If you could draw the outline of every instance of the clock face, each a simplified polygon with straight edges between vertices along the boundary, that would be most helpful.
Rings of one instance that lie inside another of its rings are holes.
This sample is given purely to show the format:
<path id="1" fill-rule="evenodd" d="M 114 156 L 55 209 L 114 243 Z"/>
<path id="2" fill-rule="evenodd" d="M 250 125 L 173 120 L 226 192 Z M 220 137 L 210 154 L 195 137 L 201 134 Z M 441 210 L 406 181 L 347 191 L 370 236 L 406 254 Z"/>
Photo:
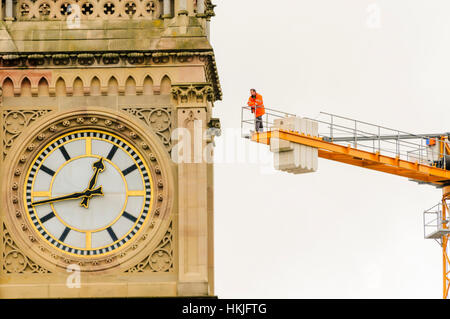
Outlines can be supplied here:
<path id="1" fill-rule="evenodd" d="M 107 254 L 121 248 L 133 239 L 145 223 L 151 211 L 152 199 L 152 181 L 147 166 L 138 151 L 125 140 L 113 134 L 95 130 L 84 130 L 65 134 L 55 139 L 42 149 L 34 159 L 26 175 L 25 184 L 24 200 L 29 219 L 38 234 L 57 249 L 78 256 L 97 256 Z"/>

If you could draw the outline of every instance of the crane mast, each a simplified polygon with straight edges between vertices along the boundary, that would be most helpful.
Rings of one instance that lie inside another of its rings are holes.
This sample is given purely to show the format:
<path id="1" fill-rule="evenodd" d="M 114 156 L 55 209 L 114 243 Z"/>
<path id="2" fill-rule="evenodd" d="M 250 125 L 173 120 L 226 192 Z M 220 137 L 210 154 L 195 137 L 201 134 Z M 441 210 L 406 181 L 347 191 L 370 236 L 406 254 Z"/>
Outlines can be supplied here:
<path id="1" fill-rule="evenodd" d="M 270 150 L 274 153 L 274 168 L 287 172 L 297 174 L 312 172 L 318 169 L 317 158 L 322 158 L 403 177 L 420 184 L 427 184 L 442 189 L 442 199 L 437 205 L 430 209 L 424 211 L 424 238 L 436 240 L 442 248 L 443 272 L 443 299 L 450 299 L 450 268 L 449 247 L 450 229 L 448 224 L 450 215 L 449 205 L 450 201 L 450 145 L 449 141 L 450 133 L 413 134 L 333 114 L 323 112 L 315 119 L 299 117 L 293 114 L 267 108 L 264 117 L 264 131 L 255 132 L 250 129 L 255 126 L 254 117 L 248 117 L 250 113 L 250 107 L 244 106 L 241 113 L 241 126 L 242 136 L 252 141 L 270 146 Z"/>

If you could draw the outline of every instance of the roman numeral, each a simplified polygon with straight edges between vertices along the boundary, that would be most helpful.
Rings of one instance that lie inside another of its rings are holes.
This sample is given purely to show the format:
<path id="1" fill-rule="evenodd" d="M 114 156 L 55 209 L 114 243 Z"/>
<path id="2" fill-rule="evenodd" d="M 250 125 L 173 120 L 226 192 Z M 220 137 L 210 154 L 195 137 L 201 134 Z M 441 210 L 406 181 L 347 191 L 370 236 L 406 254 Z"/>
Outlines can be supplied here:
<path id="1" fill-rule="evenodd" d="M 91 249 L 91 242 L 92 238 L 91 240 L 92 235 L 91 232 L 86 232 L 86 247 L 87 249 Z"/>
<path id="2" fill-rule="evenodd" d="M 59 149 L 64 157 L 66 161 L 69 161 L 71 158 L 66 149 L 64 146 L 61 146 Z"/>
<path id="3" fill-rule="evenodd" d="M 41 218 L 40 219 L 41 223 L 44 223 L 49 220 L 53 218 L 54 216 L 55 218 L 55 215 L 53 211 L 51 212 L 50 213 L 46 215 Z"/>
<path id="4" fill-rule="evenodd" d="M 118 240 L 117 236 L 116 235 L 111 227 L 108 227 L 107 230 L 110 236 L 114 242 Z"/>
<path id="5" fill-rule="evenodd" d="M 137 168 L 136 164 L 133 164 L 133 165 L 122 171 L 122 174 L 125 176 L 130 173 L 137 169 Z"/>
<path id="6" fill-rule="evenodd" d="M 64 242 L 64 241 L 69 233 L 71 229 L 67 227 L 66 227 L 62 234 L 61 235 L 59 239 L 59 241 Z"/>
<path id="7" fill-rule="evenodd" d="M 124 217 L 133 222 L 133 223 L 136 222 L 137 218 L 130 214 L 125 211 L 124 211 L 122 215 Z"/>
<path id="8" fill-rule="evenodd" d="M 119 148 L 115 145 L 114 144 L 110 151 L 108 155 L 107 154 L 107 159 L 109 160 L 113 160 L 111 159 L 113 158 L 115 154 L 118 149 Z"/>
<path id="9" fill-rule="evenodd" d="M 44 165 L 43 166 L 42 164 L 40 169 L 51 176 L 54 176 L 55 172 L 49 168 Z"/>

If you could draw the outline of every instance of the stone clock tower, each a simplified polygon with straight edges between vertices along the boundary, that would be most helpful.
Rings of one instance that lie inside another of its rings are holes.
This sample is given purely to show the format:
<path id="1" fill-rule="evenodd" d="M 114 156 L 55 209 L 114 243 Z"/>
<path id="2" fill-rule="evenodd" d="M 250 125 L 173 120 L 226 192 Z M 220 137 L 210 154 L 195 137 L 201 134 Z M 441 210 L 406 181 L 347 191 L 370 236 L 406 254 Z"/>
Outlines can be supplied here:
<path id="1" fill-rule="evenodd" d="M 1 94 L 0 107 L 1 133 L 0 172 L 1 184 L 0 217 L 0 298 L 45 298 L 183 296 L 214 296 L 213 237 L 213 168 L 210 159 L 214 135 L 220 128 L 219 120 L 212 118 L 213 103 L 222 97 L 213 51 L 209 41 L 209 24 L 215 6 L 208 0 L 2 0 L 0 8 L 0 76 Z"/>

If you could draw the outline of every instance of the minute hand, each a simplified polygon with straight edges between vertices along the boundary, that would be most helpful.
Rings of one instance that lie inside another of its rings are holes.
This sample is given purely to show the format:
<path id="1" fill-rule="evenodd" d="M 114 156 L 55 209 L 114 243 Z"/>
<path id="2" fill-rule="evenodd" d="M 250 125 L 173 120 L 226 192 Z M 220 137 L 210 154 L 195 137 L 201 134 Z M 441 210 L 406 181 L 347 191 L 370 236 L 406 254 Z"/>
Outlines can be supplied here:
<path id="1" fill-rule="evenodd" d="M 102 186 L 92 190 L 88 189 L 82 192 L 78 192 L 67 195 L 52 198 L 44 200 L 33 202 L 31 205 L 35 206 L 59 201 L 69 200 L 74 199 L 78 199 L 85 196 L 89 197 L 96 196 L 102 196 L 104 195 L 102 191 Z"/>

